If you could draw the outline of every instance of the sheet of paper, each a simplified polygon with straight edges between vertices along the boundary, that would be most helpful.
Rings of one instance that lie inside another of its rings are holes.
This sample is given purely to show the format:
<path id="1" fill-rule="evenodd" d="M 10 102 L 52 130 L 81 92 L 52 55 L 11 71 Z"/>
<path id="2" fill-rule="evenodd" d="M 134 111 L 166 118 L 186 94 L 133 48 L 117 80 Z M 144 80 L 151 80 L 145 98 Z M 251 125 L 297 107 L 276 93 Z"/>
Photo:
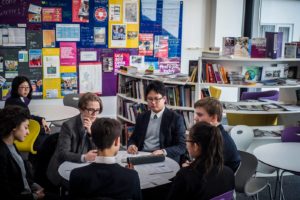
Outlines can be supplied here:
<path id="1" fill-rule="evenodd" d="M 93 93 L 102 93 L 102 67 L 101 63 L 94 63 L 90 62 L 92 63 L 80 63 L 79 66 L 79 85 L 80 93 L 92 92 Z"/>

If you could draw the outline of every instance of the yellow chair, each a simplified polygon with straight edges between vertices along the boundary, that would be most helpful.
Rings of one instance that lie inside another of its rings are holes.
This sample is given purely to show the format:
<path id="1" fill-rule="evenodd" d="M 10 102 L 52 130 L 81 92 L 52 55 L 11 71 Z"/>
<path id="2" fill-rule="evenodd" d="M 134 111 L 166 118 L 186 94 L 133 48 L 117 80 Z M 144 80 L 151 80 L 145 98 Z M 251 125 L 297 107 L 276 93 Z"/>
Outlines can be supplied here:
<path id="1" fill-rule="evenodd" d="M 39 134 L 40 130 L 40 124 L 35 120 L 30 119 L 29 124 L 29 133 L 25 138 L 25 139 L 23 142 L 15 141 L 14 142 L 17 148 L 20 152 L 29 152 L 33 154 L 35 154 L 37 153 L 33 148 L 34 143 Z"/>
<path id="2" fill-rule="evenodd" d="M 209 86 L 208 91 L 209 89 L 210 96 L 215 98 L 218 99 L 220 98 L 222 90 L 218 88 L 213 86 Z"/>

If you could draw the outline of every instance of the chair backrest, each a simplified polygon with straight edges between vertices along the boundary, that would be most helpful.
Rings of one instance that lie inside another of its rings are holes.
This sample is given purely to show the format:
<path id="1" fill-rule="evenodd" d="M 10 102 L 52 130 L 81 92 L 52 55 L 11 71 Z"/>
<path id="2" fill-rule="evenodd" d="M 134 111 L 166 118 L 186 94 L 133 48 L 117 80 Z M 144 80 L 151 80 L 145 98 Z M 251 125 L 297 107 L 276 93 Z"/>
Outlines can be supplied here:
<path id="1" fill-rule="evenodd" d="M 300 127 L 286 127 L 283 131 L 281 135 L 281 138 L 282 142 L 300 142 L 300 135 L 298 135 L 300 132 Z"/>
<path id="2" fill-rule="evenodd" d="M 73 108 L 78 108 L 78 104 L 80 96 L 80 94 L 66 94 L 68 95 L 64 96 L 63 100 L 63 104 L 66 106 L 75 107 Z"/>
<path id="3" fill-rule="evenodd" d="M 209 86 L 209 90 L 210 96 L 215 98 L 218 99 L 219 99 L 222 92 L 222 90 L 218 88 L 213 86 Z"/>
<path id="4" fill-rule="evenodd" d="M 223 194 L 213 198 L 210 200 L 232 200 L 233 198 L 233 196 L 234 190 L 230 190 L 232 191 L 229 191 Z"/>
<path id="5" fill-rule="evenodd" d="M 33 148 L 34 143 L 40 131 L 40 124 L 36 121 L 32 119 L 30 119 L 29 122 L 29 134 L 26 136 L 24 141 L 23 142 L 15 141 L 14 142 L 17 148 L 20 152 L 29 152 L 33 154 L 35 154 L 37 153 Z"/>
<path id="6" fill-rule="evenodd" d="M 246 151 L 252 142 L 254 137 L 253 129 L 251 127 L 243 125 L 240 125 L 233 127 L 230 132 L 230 134 L 236 145 L 238 150 Z"/>
<path id="7" fill-rule="evenodd" d="M 248 180 L 255 174 L 258 163 L 258 161 L 256 157 L 252 154 L 247 152 L 242 151 L 238 151 L 240 155 L 241 161 L 240 167 L 238 169 L 235 176 L 235 190 L 240 193 L 245 193 L 245 189 L 244 189 Z"/>
<path id="8" fill-rule="evenodd" d="M 241 96 L 241 100 L 248 100 L 250 99 L 255 100 L 259 100 L 257 99 L 261 98 L 277 101 L 279 97 L 279 92 L 276 90 L 268 90 L 270 91 L 256 92 L 243 92 Z"/>

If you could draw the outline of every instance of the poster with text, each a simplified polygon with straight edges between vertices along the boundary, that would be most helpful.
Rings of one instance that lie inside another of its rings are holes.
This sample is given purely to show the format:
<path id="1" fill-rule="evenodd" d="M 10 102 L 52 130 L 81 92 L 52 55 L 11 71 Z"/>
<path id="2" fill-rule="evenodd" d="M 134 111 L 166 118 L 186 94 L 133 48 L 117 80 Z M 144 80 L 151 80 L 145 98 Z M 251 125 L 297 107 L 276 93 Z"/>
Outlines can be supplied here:
<path id="1" fill-rule="evenodd" d="M 121 19 L 120 14 L 121 16 L 121 6 L 118 4 L 110 4 L 109 7 L 109 19 L 111 22 L 116 21 L 114 22 L 119 22 Z"/>
<path id="2" fill-rule="evenodd" d="M 121 66 L 129 66 L 130 56 L 130 54 L 128 53 L 114 53 L 114 69 L 116 70 L 120 69 Z"/>
<path id="3" fill-rule="evenodd" d="M 56 24 L 56 35 L 57 41 L 80 41 L 80 24 Z"/>
<path id="4" fill-rule="evenodd" d="M 111 43 L 111 47 L 126 47 L 126 25 L 122 24 L 113 24 L 111 30 L 112 30 L 111 34 L 112 36 Z"/>
<path id="5" fill-rule="evenodd" d="M 79 87 L 80 93 L 84 93 L 89 92 L 101 94 L 102 92 L 102 66 L 100 62 L 93 62 L 89 63 L 79 63 Z"/>
<path id="6" fill-rule="evenodd" d="M 76 65 L 77 61 L 77 53 L 76 42 L 60 42 L 60 65 L 63 66 L 72 66 Z"/>
<path id="7" fill-rule="evenodd" d="M 59 56 L 43 56 L 43 70 L 44 68 L 43 74 L 44 78 L 58 78 L 60 77 L 60 73 L 59 69 L 60 67 Z"/>
<path id="8" fill-rule="evenodd" d="M 89 21 L 89 0 L 72 0 L 72 22 L 79 22 L 88 23 Z"/>
<path id="9" fill-rule="evenodd" d="M 104 27 L 94 27 L 94 44 L 100 44 L 104 45 L 106 42 L 106 28 Z"/>
<path id="10" fill-rule="evenodd" d="M 160 72 L 167 73 L 172 73 L 172 74 L 176 73 L 180 73 L 180 58 L 176 57 L 174 58 L 160 58 L 159 61 L 159 68 Z"/>
<path id="11" fill-rule="evenodd" d="M 123 16 L 124 23 L 130 23 L 134 24 L 138 23 L 138 17 L 139 19 L 138 12 L 138 2 L 136 1 L 132 1 L 133 0 L 129 1 L 124 1 L 124 18 Z"/>
<path id="12" fill-rule="evenodd" d="M 46 48 L 51 47 L 55 47 L 55 30 L 43 30 L 43 47 Z"/>
<path id="13" fill-rule="evenodd" d="M 43 9 L 42 7 L 42 21 L 45 22 L 62 22 L 62 8 L 53 8 L 55 7 L 51 8 L 50 7 L 48 8 L 44 7 Z"/>
<path id="14" fill-rule="evenodd" d="M 139 36 L 139 55 L 148 56 L 153 56 L 153 34 L 146 34 L 140 33 Z"/>

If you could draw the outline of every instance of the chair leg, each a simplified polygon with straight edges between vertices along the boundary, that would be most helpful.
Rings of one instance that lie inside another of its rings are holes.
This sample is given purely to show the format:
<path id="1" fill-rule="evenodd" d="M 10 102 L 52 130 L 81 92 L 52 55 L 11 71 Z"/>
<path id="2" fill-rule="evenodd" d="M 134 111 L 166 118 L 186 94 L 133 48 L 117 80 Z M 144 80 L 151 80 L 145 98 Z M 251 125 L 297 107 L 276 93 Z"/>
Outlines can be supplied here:
<path id="1" fill-rule="evenodd" d="M 281 199 L 285 200 L 285 199 L 282 186 L 283 184 L 283 174 L 287 171 L 283 170 L 281 173 L 279 183 L 280 181 L 280 198 L 278 199 L 282 200 Z"/>
<path id="2" fill-rule="evenodd" d="M 271 185 L 268 183 L 267 185 L 269 190 L 270 200 L 273 200 L 272 194 Z"/>
<path id="3" fill-rule="evenodd" d="M 274 195 L 274 199 L 276 199 L 277 193 L 277 185 L 279 184 L 280 186 L 280 180 L 279 169 L 277 169 L 276 172 L 276 177 L 275 188 Z"/>

